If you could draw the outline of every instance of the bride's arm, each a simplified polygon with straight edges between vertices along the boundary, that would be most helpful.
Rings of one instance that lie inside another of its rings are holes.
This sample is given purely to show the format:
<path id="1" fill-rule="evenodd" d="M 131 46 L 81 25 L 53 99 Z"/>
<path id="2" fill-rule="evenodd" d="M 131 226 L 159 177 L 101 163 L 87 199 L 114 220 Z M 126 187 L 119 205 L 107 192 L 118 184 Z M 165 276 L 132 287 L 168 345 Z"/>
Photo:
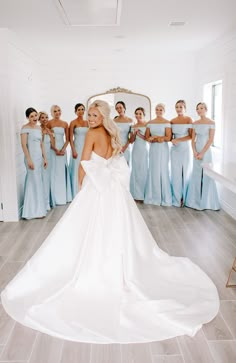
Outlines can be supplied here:
<path id="1" fill-rule="evenodd" d="M 86 135 L 85 141 L 82 153 L 81 160 L 81 161 L 86 160 L 90 160 L 92 151 L 93 149 L 95 138 L 94 132 L 93 129 L 89 129 Z M 85 175 L 85 172 L 80 162 L 78 173 L 78 178 L 79 190 L 81 189 L 83 180 Z"/>

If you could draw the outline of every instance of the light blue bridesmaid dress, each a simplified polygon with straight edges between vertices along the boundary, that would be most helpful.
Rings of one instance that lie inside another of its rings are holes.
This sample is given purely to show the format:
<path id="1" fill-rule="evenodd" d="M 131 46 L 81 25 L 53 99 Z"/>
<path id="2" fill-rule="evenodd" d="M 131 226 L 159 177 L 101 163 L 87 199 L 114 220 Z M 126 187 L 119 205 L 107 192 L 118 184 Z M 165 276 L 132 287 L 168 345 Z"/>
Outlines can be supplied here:
<path id="1" fill-rule="evenodd" d="M 144 200 L 145 194 L 145 189 L 147 180 L 148 166 L 148 143 L 137 135 L 134 144 L 133 142 L 132 155 L 132 167 L 130 181 L 130 191 L 132 195 L 135 200 Z M 146 127 L 139 127 L 138 129 L 142 135 L 145 135 Z M 134 129 L 132 127 L 131 131 Z"/>
<path id="2" fill-rule="evenodd" d="M 171 150 L 171 176 L 172 198 L 172 204 L 177 207 L 185 204 L 187 190 L 192 169 L 192 159 L 191 144 L 190 140 L 186 140 L 188 141 L 181 142 L 176 145 L 172 145 Z M 171 124 L 172 130 L 173 138 L 179 138 L 184 137 L 189 135 L 189 129 L 192 128 L 192 124 Z"/>
<path id="3" fill-rule="evenodd" d="M 118 122 L 116 123 L 120 130 L 120 134 L 122 145 L 123 146 L 127 143 L 130 130 L 130 123 L 120 122 Z M 131 155 L 130 150 L 130 146 L 129 144 L 124 153 L 124 156 L 128 164 L 130 164 L 130 157 Z"/>
<path id="4" fill-rule="evenodd" d="M 172 206 L 172 197 L 170 180 L 169 171 L 169 147 L 167 142 L 160 143 L 156 142 L 150 144 L 149 157 L 149 165 L 147 181 L 144 201 L 146 204 L 150 204 L 166 206 Z M 165 123 L 161 124 L 148 124 L 147 127 L 150 128 L 150 132 L 151 136 L 165 136 L 166 128 L 171 128 L 170 123 Z"/>
<path id="5" fill-rule="evenodd" d="M 40 144 L 42 140 L 42 134 L 41 129 L 23 128 L 20 133 L 23 134 L 27 133 L 27 146 L 29 151 L 30 157 L 34 165 L 34 170 L 29 169 L 26 158 L 25 159 L 25 164 L 27 171 L 24 188 L 24 201 L 22 214 L 22 218 L 29 219 L 38 218 L 46 216 L 47 211 L 46 208 L 46 203 L 43 182 L 43 162 L 41 145 Z"/>
<path id="6" fill-rule="evenodd" d="M 67 159 L 67 152 L 64 156 L 59 156 L 51 149 L 51 193 L 52 201 L 53 205 L 63 205 L 67 203 L 72 201 L 71 184 L 69 171 Z M 55 138 L 55 147 L 60 150 L 64 144 L 64 127 L 53 127 Z"/>
<path id="7" fill-rule="evenodd" d="M 202 167 L 202 163 L 212 163 L 212 157 L 211 148 L 209 148 L 204 155 L 202 160 L 198 160 L 193 157 L 193 170 L 188 189 L 186 201 L 186 206 L 199 210 L 209 209 L 214 210 L 219 210 L 220 207 L 217 190 L 215 181 L 204 173 L 204 171 Z M 196 137 L 196 151 L 199 152 L 203 149 L 209 138 L 209 134 L 210 130 L 215 128 L 215 124 L 194 124 L 193 127 L 195 131 Z"/>
<path id="8" fill-rule="evenodd" d="M 79 126 L 74 128 L 74 144 L 76 151 L 78 155 L 76 159 L 71 154 L 69 170 L 70 169 L 71 184 L 72 190 L 72 198 L 74 198 L 78 192 L 78 173 L 79 165 L 81 157 L 85 139 L 86 134 L 89 128 L 87 127 L 83 127 Z"/>
<path id="9" fill-rule="evenodd" d="M 45 194 L 46 206 L 47 210 L 50 210 L 52 205 L 51 196 L 51 144 L 50 137 L 48 134 L 44 134 L 44 138 L 43 139 L 45 152 L 48 163 L 47 169 L 43 168 L 43 181 Z"/>

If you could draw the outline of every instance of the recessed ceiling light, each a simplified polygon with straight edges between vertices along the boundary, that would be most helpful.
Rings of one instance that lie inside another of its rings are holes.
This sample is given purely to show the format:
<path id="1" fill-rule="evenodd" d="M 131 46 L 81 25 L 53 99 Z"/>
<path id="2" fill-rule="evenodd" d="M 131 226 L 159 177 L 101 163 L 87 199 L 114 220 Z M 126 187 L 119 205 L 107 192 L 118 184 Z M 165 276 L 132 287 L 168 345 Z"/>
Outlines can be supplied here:
<path id="1" fill-rule="evenodd" d="M 169 26 L 178 27 L 179 26 L 183 26 L 187 23 L 184 21 L 173 21 L 169 23 Z"/>

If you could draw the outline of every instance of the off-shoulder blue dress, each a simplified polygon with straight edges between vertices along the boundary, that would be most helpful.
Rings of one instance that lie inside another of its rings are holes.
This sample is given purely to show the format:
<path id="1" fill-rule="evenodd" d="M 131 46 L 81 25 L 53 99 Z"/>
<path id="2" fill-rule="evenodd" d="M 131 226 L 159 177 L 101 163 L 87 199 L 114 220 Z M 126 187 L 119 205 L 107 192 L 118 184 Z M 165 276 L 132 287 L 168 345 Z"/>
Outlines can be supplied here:
<path id="1" fill-rule="evenodd" d="M 185 204 L 187 190 L 192 169 L 192 157 L 191 144 L 190 140 L 186 140 L 188 141 L 180 142 L 176 145 L 172 145 L 171 150 L 171 176 L 172 198 L 172 204 L 177 207 L 179 207 Z M 192 128 L 192 124 L 172 124 L 172 130 L 173 138 L 181 138 L 189 135 L 189 129 Z"/>
<path id="2" fill-rule="evenodd" d="M 212 163 L 212 158 L 211 147 L 205 153 L 202 160 L 198 160 L 193 157 L 193 169 L 191 177 L 187 194 L 186 202 L 186 206 L 199 210 L 209 209 L 214 210 L 220 210 L 220 205 L 216 185 L 215 181 L 204 173 L 202 163 Z M 206 144 L 209 138 L 209 134 L 210 130 L 215 128 L 215 124 L 194 124 L 193 127 L 195 131 L 196 137 L 196 151 L 200 152 Z"/>
<path id="3" fill-rule="evenodd" d="M 172 198 L 170 181 L 169 168 L 169 147 L 167 142 L 161 143 L 155 142 L 150 144 L 149 157 L 149 165 L 147 181 L 144 201 L 146 204 L 150 204 L 166 206 L 172 206 Z M 150 134 L 153 136 L 165 136 L 166 128 L 171 127 L 171 125 L 167 123 L 161 124 L 148 124 L 147 127 L 150 128 Z"/>
<path id="4" fill-rule="evenodd" d="M 27 134 L 27 147 L 32 161 L 35 169 L 29 169 L 28 164 L 25 157 L 25 164 L 27 172 L 25 179 L 24 190 L 24 199 L 22 213 L 22 218 L 29 219 L 38 218 L 46 216 L 47 211 L 46 208 L 46 201 L 43 182 L 43 162 L 41 145 L 42 139 L 42 134 L 41 129 L 37 128 L 36 129 L 30 128 L 23 128 L 19 134 Z"/>
<path id="5" fill-rule="evenodd" d="M 51 152 L 51 193 L 53 205 L 63 205 L 67 203 L 72 201 L 71 185 L 70 176 L 67 159 L 67 154 L 57 156 L 53 149 Z M 64 144 L 64 127 L 53 127 L 55 138 L 55 147 L 60 150 Z"/>

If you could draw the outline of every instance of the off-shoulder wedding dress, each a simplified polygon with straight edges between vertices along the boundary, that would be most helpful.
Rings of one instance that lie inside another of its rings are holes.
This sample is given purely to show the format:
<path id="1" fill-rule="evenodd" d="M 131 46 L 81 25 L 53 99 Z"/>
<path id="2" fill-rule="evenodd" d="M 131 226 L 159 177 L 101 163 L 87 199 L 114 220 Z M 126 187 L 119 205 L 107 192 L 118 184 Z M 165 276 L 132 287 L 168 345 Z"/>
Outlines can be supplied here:
<path id="1" fill-rule="evenodd" d="M 162 340 L 185 334 L 192 336 L 206 323 L 213 319 L 218 312 L 219 300 L 215 285 L 204 272 L 187 258 L 171 257 L 159 248 L 148 229 L 129 191 L 129 170 L 124 157 L 116 156 L 107 160 L 92 152 L 91 160 L 81 162 L 86 173 L 82 189 L 40 248 L 2 292 L 2 303 L 8 314 L 23 325 L 60 338 L 74 341 L 100 343 L 136 343 Z"/>

